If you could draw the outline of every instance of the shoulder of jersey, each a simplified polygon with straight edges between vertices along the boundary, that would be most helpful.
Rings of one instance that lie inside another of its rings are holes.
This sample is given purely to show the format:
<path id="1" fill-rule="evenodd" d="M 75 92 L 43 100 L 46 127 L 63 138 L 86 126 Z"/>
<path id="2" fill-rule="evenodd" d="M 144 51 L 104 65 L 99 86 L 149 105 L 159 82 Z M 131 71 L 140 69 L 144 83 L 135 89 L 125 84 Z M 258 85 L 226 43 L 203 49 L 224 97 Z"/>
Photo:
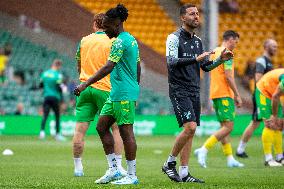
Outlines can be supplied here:
<path id="1" fill-rule="evenodd" d="M 256 61 L 258 63 L 265 64 L 266 62 L 264 56 L 261 56 L 257 58 Z"/>
<path id="2" fill-rule="evenodd" d="M 93 37 L 97 34 L 94 33 L 92 33 L 88 35 L 83 37 L 82 40 L 88 40 L 88 39 Z"/>
<path id="3" fill-rule="evenodd" d="M 201 38 L 194 34 L 194 38 L 195 37 L 201 41 L 202 41 Z"/>
<path id="4" fill-rule="evenodd" d="M 257 60 L 265 60 L 265 57 L 264 56 L 260 56 L 255 59 Z"/>

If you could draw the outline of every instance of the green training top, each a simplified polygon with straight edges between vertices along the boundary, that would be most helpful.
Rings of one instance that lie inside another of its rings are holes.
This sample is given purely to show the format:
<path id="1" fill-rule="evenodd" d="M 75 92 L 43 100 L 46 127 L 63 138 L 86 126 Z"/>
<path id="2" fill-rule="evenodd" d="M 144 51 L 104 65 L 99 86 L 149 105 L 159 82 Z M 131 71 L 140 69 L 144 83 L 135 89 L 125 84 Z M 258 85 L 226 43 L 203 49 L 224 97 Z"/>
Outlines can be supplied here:
<path id="1" fill-rule="evenodd" d="M 139 85 L 137 79 L 137 65 L 140 61 L 139 50 L 138 45 L 136 40 L 130 33 L 126 32 L 121 32 L 118 36 L 112 45 L 110 54 L 108 60 L 116 63 L 116 65 L 111 73 L 110 78 L 112 88 L 110 93 L 110 97 L 111 101 L 122 101 L 126 100 L 131 101 L 137 101 L 139 94 Z"/>
<path id="2" fill-rule="evenodd" d="M 46 71 L 41 75 L 41 81 L 43 82 L 43 86 L 44 92 L 43 90 L 44 96 L 45 97 L 49 97 L 47 96 L 56 97 L 59 101 L 61 98 L 60 92 L 58 89 L 58 84 L 61 84 L 62 82 L 63 77 L 61 73 L 60 72 L 55 70 L 50 69 Z"/>

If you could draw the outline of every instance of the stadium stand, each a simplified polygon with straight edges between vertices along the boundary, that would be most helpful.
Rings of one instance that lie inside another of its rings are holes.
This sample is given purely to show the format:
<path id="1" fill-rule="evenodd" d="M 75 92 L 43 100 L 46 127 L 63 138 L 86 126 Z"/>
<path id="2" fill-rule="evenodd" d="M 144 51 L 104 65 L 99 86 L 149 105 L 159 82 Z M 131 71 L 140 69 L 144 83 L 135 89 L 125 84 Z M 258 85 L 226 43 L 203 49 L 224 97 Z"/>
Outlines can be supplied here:
<path id="1" fill-rule="evenodd" d="M 65 55 L 59 54 L 55 51 L 50 50 L 43 46 L 34 44 L 27 40 L 17 36 L 15 36 L 10 33 L 6 31 L 0 30 L 0 39 L 1 43 L 0 46 L 3 46 L 7 42 L 11 44 L 13 48 L 11 58 L 8 65 L 14 68 L 14 74 L 18 72 L 23 73 L 24 84 L 19 84 L 13 81 L 9 81 L 9 83 L 0 87 L 0 97 L 2 98 L 0 102 L 0 107 L 8 114 L 12 114 L 15 110 L 17 103 L 22 102 L 24 103 L 25 114 L 38 114 L 38 109 L 42 102 L 43 101 L 42 92 L 38 90 L 33 90 L 39 85 L 40 79 L 40 75 L 42 71 L 48 69 L 52 61 L 56 58 L 62 59 L 64 63 L 62 71 L 66 78 L 76 78 L 78 77 L 75 69 L 72 68 L 75 66 L 75 60 L 72 59 Z M 66 95 L 65 99 L 68 100 L 70 96 Z"/>
<path id="2" fill-rule="evenodd" d="M 262 46 L 265 39 L 270 38 L 274 38 L 278 41 L 279 45 L 278 53 L 274 60 L 276 68 L 284 65 L 284 47 L 283 49 L 284 38 L 283 27 L 280 26 L 284 24 L 283 16 L 284 6 L 280 1 L 272 0 L 264 0 L 257 2 L 253 2 L 253 6 L 251 7 L 252 1 L 244 0 L 237 0 L 239 7 L 239 14 L 231 14 L 226 13 L 224 14 L 220 14 L 219 32 L 220 31 L 219 39 L 221 39 L 221 33 L 228 29 L 232 29 L 236 30 L 240 33 L 241 39 L 235 53 L 236 61 L 237 62 L 236 67 L 240 75 L 243 75 L 246 67 L 249 60 L 255 60 L 262 52 Z"/>
<path id="3" fill-rule="evenodd" d="M 50 50 L 43 46 L 35 44 L 21 37 L 15 36 L 8 32 L 0 29 L 0 47 L 7 43 L 11 43 L 12 47 L 13 47 L 11 59 L 8 64 L 13 67 L 15 72 L 23 72 L 25 80 L 23 86 L 13 81 L 9 81 L 9 83 L 0 87 L 0 108 L 7 114 L 12 114 L 15 112 L 17 104 L 21 102 L 24 104 L 24 114 L 32 115 L 36 115 L 39 113 L 43 100 L 42 91 L 36 89 L 39 84 L 40 75 L 44 69 L 45 70 L 49 68 L 52 62 L 56 57 L 64 61 L 62 69 L 64 77 L 69 79 L 69 81 L 73 78 L 79 78 L 75 68 L 76 64 L 75 60 L 70 58 L 55 51 Z M 141 89 L 141 98 L 138 103 L 137 112 L 141 114 L 170 114 L 169 105 L 169 100 L 164 96 L 145 88 Z M 73 106 L 69 101 L 74 97 L 71 93 L 71 90 L 64 93 L 64 99 L 68 106 Z M 64 83 L 67 85 L 70 83 Z M 70 107 L 66 108 L 70 110 Z"/>
<path id="4" fill-rule="evenodd" d="M 118 0 L 110 1 L 100 0 L 96 1 L 82 0 L 74 0 L 80 5 L 93 13 L 104 12 L 110 7 L 114 7 L 118 3 L 125 4 L 128 9 L 131 15 L 128 19 L 125 25 L 126 30 L 133 34 L 135 37 L 145 44 L 149 46 L 159 53 L 163 55 L 165 54 L 165 42 L 168 34 L 172 32 L 176 29 L 176 25 L 162 8 L 155 0 Z"/>
<path id="5" fill-rule="evenodd" d="M 279 45 L 279 49 L 277 55 L 274 60 L 275 64 L 275 67 L 284 67 L 284 28 L 282 27 L 284 23 L 284 5 L 281 1 L 277 0 L 257 0 L 253 1 L 247 0 L 234 0 L 237 2 L 239 10 L 237 13 L 225 13 L 219 14 L 219 41 L 221 41 L 222 33 L 226 30 L 230 29 L 238 31 L 241 37 L 238 46 L 235 51 L 235 57 L 236 67 L 237 73 L 242 77 L 244 73 L 247 65 L 248 60 L 254 60 L 261 55 L 262 51 L 262 46 L 265 39 L 270 38 L 275 38 Z M 194 3 L 200 7 L 203 0 L 181 0 L 180 3 Z"/>

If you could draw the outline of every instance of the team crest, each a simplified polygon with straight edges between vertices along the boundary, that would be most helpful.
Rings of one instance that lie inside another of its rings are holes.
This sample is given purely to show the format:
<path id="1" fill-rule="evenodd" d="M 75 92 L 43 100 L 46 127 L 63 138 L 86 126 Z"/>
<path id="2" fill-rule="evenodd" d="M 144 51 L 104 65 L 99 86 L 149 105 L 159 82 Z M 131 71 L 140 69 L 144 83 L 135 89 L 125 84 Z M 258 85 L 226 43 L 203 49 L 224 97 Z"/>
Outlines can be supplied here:
<path id="1" fill-rule="evenodd" d="M 229 101 L 227 100 L 222 100 L 222 105 L 227 106 L 229 106 Z"/>

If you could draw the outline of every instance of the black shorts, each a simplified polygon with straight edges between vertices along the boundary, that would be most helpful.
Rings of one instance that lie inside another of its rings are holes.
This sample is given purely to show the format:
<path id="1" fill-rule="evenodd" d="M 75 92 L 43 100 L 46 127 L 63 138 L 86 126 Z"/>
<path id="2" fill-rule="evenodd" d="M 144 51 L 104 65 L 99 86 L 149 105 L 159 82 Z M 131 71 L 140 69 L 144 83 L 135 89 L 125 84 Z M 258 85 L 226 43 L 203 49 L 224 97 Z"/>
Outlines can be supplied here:
<path id="1" fill-rule="evenodd" d="M 182 127 L 184 123 L 191 122 L 196 122 L 197 126 L 201 125 L 200 124 L 200 98 L 199 94 L 187 96 L 182 96 L 174 94 L 171 94 L 170 97 L 175 113 L 177 120 L 179 124 L 179 127 Z"/>
<path id="2" fill-rule="evenodd" d="M 252 120 L 257 121 L 262 121 L 262 119 L 259 119 L 258 116 L 257 108 L 255 94 L 255 90 L 252 95 L 253 108 L 252 119 Z"/>

